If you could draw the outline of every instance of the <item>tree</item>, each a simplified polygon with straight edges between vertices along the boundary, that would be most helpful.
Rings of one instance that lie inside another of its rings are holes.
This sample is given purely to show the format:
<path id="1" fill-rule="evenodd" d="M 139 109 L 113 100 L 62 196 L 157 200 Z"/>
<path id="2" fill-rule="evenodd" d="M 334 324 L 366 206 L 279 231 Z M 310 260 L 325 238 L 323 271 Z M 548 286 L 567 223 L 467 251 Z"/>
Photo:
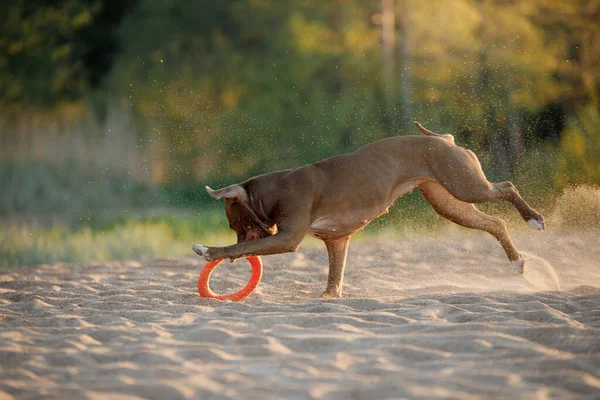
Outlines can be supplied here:
<path id="1" fill-rule="evenodd" d="M 0 102 L 13 105 L 46 107 L 61 101 L 79 100 L 93 87 L 98 87 L 112 65 L 112 60 L 118 49 L 118 44 L 114 28 L 135 0 L 126 0 L 116 3 L 105 0 L 63 0 L 56 2 L 50 2 L 46 0 L 15 0 L 7 7 L 2 7 L 0 13 Z"/>

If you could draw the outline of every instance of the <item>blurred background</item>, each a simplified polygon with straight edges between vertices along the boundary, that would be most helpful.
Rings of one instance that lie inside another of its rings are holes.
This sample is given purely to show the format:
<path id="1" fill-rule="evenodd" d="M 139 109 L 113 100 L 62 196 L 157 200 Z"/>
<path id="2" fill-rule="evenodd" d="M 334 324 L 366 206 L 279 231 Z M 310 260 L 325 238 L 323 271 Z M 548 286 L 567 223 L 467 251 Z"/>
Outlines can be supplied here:
<path id="1" fill-rule="evenodd" d="M 207 0 L 185 1 L 137 0 L 13 0 L 0 8 L 0 224 L 0 267 L 57 262 L 83 262 L 135 257 L 157 257 L 190 254 L 191 243 L 222 244 L 235 241 L 227 229 L 222 205 L 205 194 L 203 186 L 221 187 L 267 171 L 294 167 L 357 148 L 369 142 L 394 135 L 417 134 L 411 122 L 416 119 L 433 131 L 454 134 L 457 143 L 476 152 L 490 181 L 512 180 L 533 207 L 553 213 L 548 226 L 571 226 L 574 192 L 581 205 L 581 221 L 595 221 L 600 213 L 600 119 L 600 0 L 284 0 Z M 390 230 L 399 236 L 413 233 L 416 226 L 434 228 L 443 224 L 417 193 L 401 199 L 392 214 L 367 231 Z M 486 208 L 503 214 L 502 204 Z"/>

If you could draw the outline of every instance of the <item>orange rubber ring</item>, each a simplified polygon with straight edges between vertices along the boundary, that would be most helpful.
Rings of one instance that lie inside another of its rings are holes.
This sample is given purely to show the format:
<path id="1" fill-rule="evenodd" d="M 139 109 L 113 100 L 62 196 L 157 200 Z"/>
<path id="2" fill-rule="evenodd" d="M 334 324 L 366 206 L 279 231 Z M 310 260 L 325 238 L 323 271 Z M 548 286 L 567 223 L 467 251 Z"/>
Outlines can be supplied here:
<path id="1" fill-rule="evenodd" d="M 251 294 L 260 282 L 262 275 L 262 263 L 260 257 L 256 256 L 251 256 L 246 258 L 250 263 L 252 268 L 252 273 L 248 283 L 239 291 L 232 294 L 224 295 L 220 295 L 216 294 L 210 289 L 209 282 L 210 277 L 213 271 L 223 260 L 219 260 L 206 263 L 198 278 L 198 292 L 201 297 L 209 298 L 213 298 L 221 300 L 228 300 L 239 301 Z"/>

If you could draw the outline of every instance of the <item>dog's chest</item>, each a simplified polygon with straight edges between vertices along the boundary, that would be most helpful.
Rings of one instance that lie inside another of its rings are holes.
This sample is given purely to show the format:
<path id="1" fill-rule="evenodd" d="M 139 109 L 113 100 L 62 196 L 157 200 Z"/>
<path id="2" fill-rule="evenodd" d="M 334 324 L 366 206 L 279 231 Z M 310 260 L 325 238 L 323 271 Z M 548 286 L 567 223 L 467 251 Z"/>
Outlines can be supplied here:
<path id="1" fill-rule="evenodd" d="M 353 213 L 335 214 L 319 217 L 312 222 L 308 234 L 316 238 L 323 239 L 344 237 L 349 235 L 364 227 L 372 220 L 383 213 L 387 212 L 388 207 L 382 211 L 379 209 L 375 211 L 368 213 L 363 212 L 359 213 Z"/>

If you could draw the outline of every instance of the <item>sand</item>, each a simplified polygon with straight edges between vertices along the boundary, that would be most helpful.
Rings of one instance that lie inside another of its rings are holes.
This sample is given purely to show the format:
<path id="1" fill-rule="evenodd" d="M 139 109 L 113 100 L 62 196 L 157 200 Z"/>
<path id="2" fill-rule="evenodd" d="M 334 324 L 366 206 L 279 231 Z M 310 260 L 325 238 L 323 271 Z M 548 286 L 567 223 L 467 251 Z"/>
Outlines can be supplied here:
<path id="1" fill-rule="evenodd" d="M 510 268 L 500 247 L 489 236 L 462 234 L 397 241 L 381 239 L 351 243 L 343 299 L 320 300 L 325 284 L 327 258 L 323 247 L 302 247 L 298 253 L 264 257 L 263 282 L 245 302 L 236 303 L 198 298 L 195 285 L 203 262 L 197 257 L 76 265 L 60 264 L 16 269 L 0 275 L 0 399 L 72 398 L 159 399 L 283 398 L 287 399 L 490 398 L 600 398 L 600 231 L 521 233 L 513 237 L 518 248 L 526 253 L 527 271 L 523 277 Z M 249 276 L 249 265 L 244 261 L 223 264 L 213 275 L 212 288 L 219 293 L 239 289 Z"/>

